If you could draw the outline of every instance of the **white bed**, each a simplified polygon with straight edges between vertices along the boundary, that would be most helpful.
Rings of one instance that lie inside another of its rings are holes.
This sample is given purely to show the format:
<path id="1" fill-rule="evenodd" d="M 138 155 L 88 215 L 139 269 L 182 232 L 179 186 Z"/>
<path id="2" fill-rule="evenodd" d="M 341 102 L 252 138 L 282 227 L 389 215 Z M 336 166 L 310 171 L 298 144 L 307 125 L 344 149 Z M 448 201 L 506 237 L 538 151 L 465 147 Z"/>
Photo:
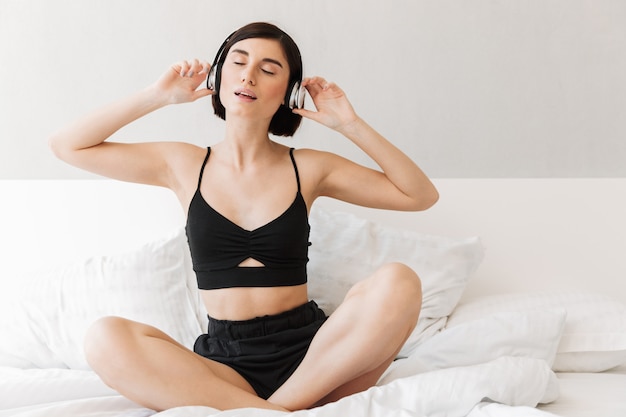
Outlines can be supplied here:
<path id="1" fill-rule="evenodd" d="M 626 179 L 436 179 L 442 197 L 437 205 L 424 213 L 393 213 L 368 210 L 321 200 L 311 215 L 310 292 L 323 308 L 331 312 L 353 281 L 381 262 L 402 260 L 415 268 L 423 279 L 424 301 L 420 323 L 399 357 L 373 389 L 316 409 L 291 413 L 295 416 L 474 416 L 626 416 L 626 365 L 626 221 Z M 80 347 L 86 326 L 99 315 L 118 314 L 156 324 L 189 346 L 206 321 L 195 289 L 182 229 L 184 217 L 173 196 L 166 190 L 105 180 L 0 180 L 2 203 L 0 220 L 2 259 L 0 270 L 0 416 L 150 416 L 156 413 L 133 403 L 106 387 L 87 366 Z M 253 409 L 222 412 L 203 407 L 184 407 L 161 412 L 156 416 L 276 416 L 284 414 Z"/>

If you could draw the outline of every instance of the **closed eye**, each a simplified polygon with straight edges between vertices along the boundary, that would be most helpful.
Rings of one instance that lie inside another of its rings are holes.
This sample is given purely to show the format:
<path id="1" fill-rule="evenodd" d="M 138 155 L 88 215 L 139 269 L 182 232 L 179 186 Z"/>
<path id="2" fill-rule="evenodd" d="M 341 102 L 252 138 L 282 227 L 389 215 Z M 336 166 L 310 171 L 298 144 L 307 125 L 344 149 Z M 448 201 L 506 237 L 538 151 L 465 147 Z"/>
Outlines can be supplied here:
<path id="1" fill-rule="evenodd" d="M 275 73 L 274 71 L 269 69 L 261 68 L 261 71 L 266 74 L 271 75 L 275 75 Z M 246 62 L 237 61 L 233 61 L 233 64 L 238 66 L 242 66 L 246 65 Z"/>
<path id="2" fill-rule="evenodd" d="M 276 70 L 280 71 L 283 68 L 283 64 L 279 60 L 268 57 L 261 59 L 260 68 L 263 73 L 270 75 L 276 75 Z M 233 56 L 233 63 L 240 66 L 248 64 L 248 58 L 250 55 L 247 51 L 240 49 L 234 49 L 229 52 L 229 56 Z"/>

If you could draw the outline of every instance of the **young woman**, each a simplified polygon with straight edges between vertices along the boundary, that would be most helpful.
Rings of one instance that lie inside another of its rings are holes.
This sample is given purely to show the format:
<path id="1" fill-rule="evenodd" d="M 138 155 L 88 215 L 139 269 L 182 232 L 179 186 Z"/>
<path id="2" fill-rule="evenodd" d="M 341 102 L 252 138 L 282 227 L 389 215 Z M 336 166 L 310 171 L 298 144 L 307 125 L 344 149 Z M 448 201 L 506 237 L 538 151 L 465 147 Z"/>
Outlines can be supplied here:
<path id="1" fill-rule="evenodd" d="M 269 23 L 254 23 L 238 29 L 225 41 L 213 65 L 197 60 L 176 63 L 148 88 L 85 116 L 51 137 L 50 146 L 56 155 L 70 164 L 111 178 L 166 187 L 174 191 L 187 215 L 187 234 L 200 290 L 209 316 L 208 332 L 197 339 L 193 352 L 156 328 L 117 317 L 100 318 L 89 330 L 85 344 L 88 362 L 107 384 L 134 401 L 157 410 L 186 405 L 205 405 L 220 409 L 248 407 L 293 410 L 320 405 L 371 387 L 388 367 L 415 326 L 420 311 L 421 287 L 417 274 L 402 264 L 386 264 L 351 288 L 340 307 L 329 318 L 307 297 L 306 270 L 309 232 L 308 213 L 317 196 L 326 196 L 369 207 L 398 210 L 425 210 L 439 198 L 436 189 L 415 163 L 357 116 L 341 88 L 317 76 L 300 81 L 311 97 L 316 110 L 290 109 L 291 91 L 302 78 L 302 64 L 297 46 L 287 34 Z M 116 130 L 166 105 L 190 102 L 211 95 L 215 113 L 226 121 L 225 138 L 209 149 L 185 143 L 115 143 L 107 140 Z M 381 170 L 368 169 L 331 153 L 305 149 L 293 150 L 271 140 L 269 134 L 292 136 L 304 116 L 338 132 L 356 144 L 377 163 Z M 207 83 L 211 89 L 201 87 L 212 69 Z"/>

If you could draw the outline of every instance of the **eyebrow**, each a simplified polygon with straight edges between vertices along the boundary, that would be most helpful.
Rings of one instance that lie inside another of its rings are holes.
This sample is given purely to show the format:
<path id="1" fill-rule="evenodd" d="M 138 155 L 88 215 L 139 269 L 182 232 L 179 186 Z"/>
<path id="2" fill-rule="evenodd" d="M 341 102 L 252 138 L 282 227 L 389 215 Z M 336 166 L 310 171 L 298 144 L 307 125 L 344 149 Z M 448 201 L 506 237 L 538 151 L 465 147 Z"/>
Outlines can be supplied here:
<path id="1" fill-rule="evenodd" d="M 277 60 L 270 58 L 265 58 L 261 61 L 274 64 L 280 67 L 280 68 L 284 68 L 281 62 Z M 234 49 L 230 51 L 232 52 L 230 53 L 238 53 L 247 56 L 250 54 L 246 51 L 241 49 Z"/>

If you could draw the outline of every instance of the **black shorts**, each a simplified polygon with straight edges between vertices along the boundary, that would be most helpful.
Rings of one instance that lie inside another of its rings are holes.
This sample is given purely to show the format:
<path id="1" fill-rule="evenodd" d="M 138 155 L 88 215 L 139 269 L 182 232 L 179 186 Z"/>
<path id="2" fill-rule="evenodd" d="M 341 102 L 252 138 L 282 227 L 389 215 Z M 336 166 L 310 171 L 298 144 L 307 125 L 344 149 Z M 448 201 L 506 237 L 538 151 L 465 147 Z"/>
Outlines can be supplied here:
<path id="1" fill-rule="evenodd" d="M 209 317 L 208 333 L 199 336 L 194 345 L 194 351 L 204 357 L 227 365 L 243 376 L 261 398 L 267 399 L 291 376 L 303 359 L 314 336 L 327 317 L 313 300 L 296 308 L 276 315 L 259 317 L 248 320 L 238 321 L 219 320 Z"/>

